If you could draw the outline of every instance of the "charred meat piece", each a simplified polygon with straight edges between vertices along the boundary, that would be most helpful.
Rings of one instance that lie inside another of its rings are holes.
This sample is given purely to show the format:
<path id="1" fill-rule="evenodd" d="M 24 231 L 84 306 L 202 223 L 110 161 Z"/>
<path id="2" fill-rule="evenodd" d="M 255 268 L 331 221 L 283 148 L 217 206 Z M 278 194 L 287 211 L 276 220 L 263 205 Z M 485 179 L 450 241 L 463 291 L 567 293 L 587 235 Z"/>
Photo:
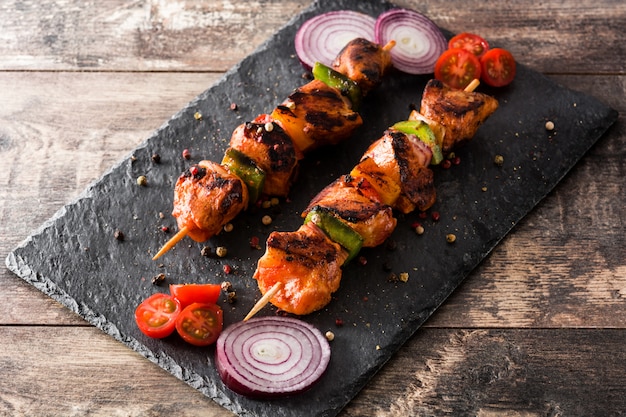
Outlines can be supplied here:
<path id="1" fill-rule="evenodd" d="M 482 93 L 451 89 L 438 80 L 430 80 L 425 87 L 422 98 L 420 112 L 423 116 L 444 126 L 446 131 L 443 139 L 442 152 L 447 153 L 460 144 L 473 138 L 478 128 L 498 107 L 498 101 L 494 98 Z"/>
<path id="2" fill-rule="evenodd" d="M 311 202 L 303 214 L 303 218 L 314 206 L 320 206 L 330 211 L 360 235 L 363 239 L 362 247 L 374 247 L 384 242 L 394 230 L 397 222 L 393 215 L 392 208 L 382 203 L 376 190 L 365 178 L 357 178 L 346 175 L 339 178 L 322 190 Z"/>
<path id="3" fill-rule="evenodd" d="M 304 315 L 311 313 L 323 307 L 331 300 L 331 296 L 339 287 L 341 276 L 341 266 L 347 257 L 347 252 L 342 249 L 340 245 L 331 241 L 317 226 L 310 222 L 302 225 L 296 232 L 272 232 L 268 238 L 266 252 L 260 259 L 254 276 L 263 295 L 278 282 L 282 283 L 281 290 L 271 299 L 271 303 L 282 310 L 293 314 Z"/>
<path id="4" fill-rule="evenodd" d="M 281 104 L 272 112 L 271 117 L 289 135 L 300 154 L 322 146 L 334 145 L 346 139 L 353 133 L 355 129 L 362 125 L 362 118 L 358 113 L 352 110 L 350 101 L 337 89 L 330 87 L 320 80 L 314 80 L 297 89 Z"/>
<path id="5" fill-rule="evenodd" d="M 235 217 L 239 212 L 247 207 L 248 201 L 248 191 L 242 180 L 217 163 L 209 161 L 200 161 L 197 165 L 193 165 L 180 175 L 175 186 L 173 216 L 177 219 L 178 229 L 187 229 L 187 235 L 196 241 L 202 242 L 219 233 L 224 225 Z"/>
<path id="6" fill-rule="evenodd" d="M 362 38 L 356 38 L 348 43 L 340 52 L 332 65 L 334 69 L 356 82 L 365 96 L 370 91 L 381 83 L 384 75 L 391 66 L 391 56 L 388 48 L 386 48 Z"/>
<path id="7" fill-rule="evenodd" d="M 423 142 L 413 135 L 409 135 L 389 128 L 385 134 L 367 149 L 362 160 L 370 158 L 381 171 L 400 186 L 400 194 L 392 206 L 403 213 L 409 213 L 415 209 L 426 210 L 434 204 L 436 197 L 433 172 L 428 168 L 432 155 L 430 148 Z"/>
<path id="8" fill-rule="evenodd" d="M 290 138 L 280 126 L 270 121 L 269 116 L 265 118 L 259 117 L 253 122 L 247 122 L 237 127 L 231 136 L 230 147 L 238 150 L 254 161 L 258 167 L 264 171 L 265 177 L 263 192 L 268 195 L 283 197 L 287 196 L 296 174 L 298 162 L 295 149 Z"/>

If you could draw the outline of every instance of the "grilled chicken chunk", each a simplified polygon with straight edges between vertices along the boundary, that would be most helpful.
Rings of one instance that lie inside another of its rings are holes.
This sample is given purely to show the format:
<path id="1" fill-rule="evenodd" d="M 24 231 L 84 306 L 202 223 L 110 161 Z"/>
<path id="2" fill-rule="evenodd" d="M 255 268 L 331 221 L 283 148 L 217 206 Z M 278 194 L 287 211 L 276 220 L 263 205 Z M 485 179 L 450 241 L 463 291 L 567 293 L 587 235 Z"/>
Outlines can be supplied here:
<path id="1" fill-rule="evenodd" d="M 281 290 L 271 299 L 271 303 L 282 310 L 293 314 L 304 315 L 311 313 L 325 306 L 331 299 L 331 294 L 338 290 L 341 277 L 341 267 L 348 255 L 338 244 L 333 242 L 314 224 L 310 222 L 302 225 L 296 232 L 272 232 L 268 238 L 266 252 L 260 259 L 254 276 L 263 295 L 279 281 L 282 285 Z"/>
<path id="2" fill-rule="evenodd" d="M 239 212 L 247 207 L 248 201 L 248 191 L 242 180 L 217 163 L 209 161 L 201 161 L 196 165 L 191 166 L 179 177 L 175 186 L 173 215 L 176 219 L 179 229 L 187 228 L 187 235 L 196 241 L 202 242 L 219 233 L 224 225 L 235 217 Z"/>
<path id="3" fill-rule="evenodd" d="M 364 154 L 362 161 L 369 157 L 385 175 L 400 186 L 400 194 L 392 204 L 392 207 L 404 213 L 409 213 L 415 209 L 426 210 L 434 204 L 436 197 L 433 172 L 428 167 L 432 157 L 432 152 L 426 144 L 413 135 L 409 135 L 389 128 L 383 136 L 371 145 Z"/>
<path id="4" fill-rule="evenodd" d="M 346 139 L 353 133 L 355 129 L 362 125 L 362 119 L 358 112 L 353 111 L 347 98 L 343 96 L 340 91 L 327 85 L 323 81 L 313 80 L 293 92 L 282 104 L 278 105 L 271 115 L 272 119 L 282 127 L 289 136 L 300 153 L 304 153 L 321 146 L 334 145 Z"/>
<path id="5" fill-rule="evenodd" d="M 279 125 L 270 121 L 269 117 L 260 116 L 253 122 L 244 123 L 236 128 L 231 137 L 230 147 L 236 149 L 254 161 L 258 167 L 264 171 L 265 177 L 263 192 L 268 195 L 283 197 L 287 196 L 296 174 L 298 162 L 295 149 L 290 138 Z"/>
<path id="6" fill-rule="evenodd" d="M 361 89 L 364 96 L 382 82 L 383 77 L 392 64 L 389 47 L 376 44 L 362 38 L 356 38 L 348 43 L 340 52 L 332 65 L 334 69 L 343 74 L 357 83 Z"/>
<path id="7" fill-rule="evenodd" d="M 443 140 L 442 152 L 447 153 L 460 144 L 470 140 L 475 134 L 480 125 L 498 108 L 498 102 L 495 98 L 479 92 L 468 92 L 460 90 L 451 89 L 438 80 L 430 80 L 424 90 L 421 103 L 420 113 L 427 118 L 444 126 L 446 130 Z"/>
<path id="8" fill-rule="evenodd" d="M 382 203 L 376 189 L 366 180 L 362 178 L 356 178 L 346 175 L 339 178 L 319 192 L 313 199 L 303 214 L 303 218 L 316 205 L 327 209 L 334 213 L 337 217 L 363 237 L 363 247 L 375 247 L 384 242 L 395 228 L 397 222 L 390 207 Z"/>

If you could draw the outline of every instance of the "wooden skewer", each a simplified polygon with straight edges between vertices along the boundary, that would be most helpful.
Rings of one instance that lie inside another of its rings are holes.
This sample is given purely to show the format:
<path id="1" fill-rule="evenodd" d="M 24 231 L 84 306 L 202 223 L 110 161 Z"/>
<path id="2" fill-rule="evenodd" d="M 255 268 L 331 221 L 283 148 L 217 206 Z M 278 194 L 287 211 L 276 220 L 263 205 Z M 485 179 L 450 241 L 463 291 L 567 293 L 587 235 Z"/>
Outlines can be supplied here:
<path id="1" fill-rule="evenodd" d="M 276 282 L 263 296 L 253 307 L 243 320 L 246 321 L 253 317 L 257 313 L 267 304 L 268 304 L 270 300 L 282 287 L 282 282 Z"/>
<path id="2" fill-rule="evenodd" d="M 394 40 L 390 40 L 387 44 L 382 47 L 383 52 L 384 51 L 388 51 L 392 49 L 396 45 L 396 41 Z"/>
<path id="3" fill-rule="evenodd" d="M 480 82 L 478 79 L 474 79 L 465 87 L 464 91 L 468 92 L 472 92 L 479 86 Z"/>
<path id="4" fill-rule="evenodd" d="M 153 256 L 152 260 L 155 260 L 171 249 L 181 240 L 187 235 L 188 229 L 185 227 L 183 227 L 169 240 L 164 244 L 162 248 L 158 251 L 156 255 Z"/>

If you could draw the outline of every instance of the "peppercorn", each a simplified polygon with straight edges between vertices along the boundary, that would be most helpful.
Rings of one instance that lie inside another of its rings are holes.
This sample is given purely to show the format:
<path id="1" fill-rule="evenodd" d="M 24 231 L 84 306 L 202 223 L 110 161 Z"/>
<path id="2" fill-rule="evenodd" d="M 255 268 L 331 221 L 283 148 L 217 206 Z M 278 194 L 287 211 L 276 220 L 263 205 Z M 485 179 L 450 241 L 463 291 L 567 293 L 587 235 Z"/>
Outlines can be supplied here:
<path id="1" fill-rule="evenodd" d="M 228 233 L 229 232 L 231 232 L 234 228 L 233 224 L 231 223 L 227 223 L 223 226 L 223 230 Z"/>
<path id="2" fill-rule="evenodd" d="M 207 257 L 211 256 L 211 248 L 208 246 L 204 246 L 201 250 L 201 255 Z"/>
<path id="3" fill-rule="evenodd" d="M 328 330 L 325 334 L 326 339 L 330 342 L 331 341 L 333 341 L 335 336 L 333 332 L 329 331 Z"/>
<path id="4" fill-rule="evenodd" d="M 409 278 L 409 276 L 408 272 L 401 272 L 399 275 L 399 280 L 402 282 L 407 282 Z"/>
<path id="5" fill-rule="evenodd" d="M 554 130 L 555 126 L 554 122 L 550 121 L 547 121 L 545 124 L 545 128 L 547 131 L 551 131 Z"/>
<path id="6" fill-rule="evenodd" d="M 216 255 L 219 257 L 225 257 L 227 254 L 227 248 L 223 246 L 218 246 L 216 249 Z"/>
<path id="7" fill-rule="evenodd" d="M 182 157 L 187 160 L 190 159 L 191 155 L 189 149 L 184 149 L 182 152 Z"/>
<path id="8" fill-rule="evenodd" d="M 446 242 L 450 243 L 454 243 L 456 241 L 456 237 L 455 235 L 450 233 L 446 235 Z"/>
<path id="9" fill-rule="evenodd" d="M 270 225 L 272 222 L 272 218 L 268 215 L 264 215 L 262 219 L 262 224 L 268 226 L 266 225 Z"/>
<path id="10" fill-rule="evenodd" d="M 123 241 L 125 237 L 123 232 L 122 232 L 118 229 L 117 228 L 114 232 L 114 238 L 119 241 Z"/>
<path id="11" fill-rule="evenodd" d="M 170 230 L 168 226 L 162 226 L 161 229 L 163 232 L 168 233 L 169 233 Z"/>
<path id="12" fill-rule="evenodd" d="M 138 177 L 136 181 L 139 186 L 147 186 L 147 177 L 143 175 L 142 175 Z"/>
<path id="13" fill-rule="evenodd" d="M 233 290 L 233 288 L 231 282 L 227 281 L 223 281 L 221 284 L 221 290 L 225 292 L 232 292 Z"/>
<path id="14" fill-rule="evenodd" d="M 197 120 L 202 120 L 202 114 L 199 112 L 195 112 L 194 114 L 194 118 Z"/>
<path id="15" fill-rule="evenodd" d="M 431 216 L 432 220 L 436 222 L 440 220 L 440 213 L 436 211 L 433 211 L 431 214 Z"/>
<path id="16" fill-rule="evenodd" d="M 250 238 L 250 247 L 254 249 L 260 249 L 259 243 L 261 242 L 257 236 L 254 236 Z"/>
<path id="17" fill-rule="evenodd" d="M 152 161 L 155 163 L 160 163 L 161 159 L 160 155 L 156 153 L 154 153 L 151 157 Z"/>
<path id="18" fill-rule="evenodd" d="M 232 271 L 232 267 L 230 265 L 226 264 L 227 265 L 223 265 L 223 272 L 226 274 L 230 274 Z"/>
<path id="19" fill-rule="evenodd" d="M 445 160 L 441 162 L 441 167 L 444 169 L 448 169 L 450 168 L 452 163 L 450 163 L 452 162 L 448 159 Z"/>
<path id="20" fill-rule="evenodd" d="M 423 226 L 421 225 L 419 225 L 414 229 L 417 235 L 421 235 L 423 234 L 425 230 Z"/>
<path id="21" fill-rule="evenodd" d="M 335 325 L 338 327 L 342 327 L 344 323 L 342 319 L 338 318 L 336 319 L 335 320 Z"/>
<path id="22" fill-rule="evenodd" d="M 502 155 L 496 155 L 494 158 L 494 164 L 498 166 L 502 166 L 504 162 L 504 159 Z"/>
<path id="23" fill-rule="evenodd" d="M 165 278 L 165 274 L 164 273 L 160 273 L 152 278 L 152 284 L 155 285 L 159 285 L 164 282 Z"/>
<path id="24" fill-rule="evenodd" d="M 227 293 L 227 301 L 229 304 L 233 304 L 236 302 L 237 298 L 236 292 L 232 291 Z"/>
<path id="25" fill-rule="evenodd" d="M 230 110 L 234 111 L 238 110 L 238 105 L 234 102 L 230 104 Z"/>

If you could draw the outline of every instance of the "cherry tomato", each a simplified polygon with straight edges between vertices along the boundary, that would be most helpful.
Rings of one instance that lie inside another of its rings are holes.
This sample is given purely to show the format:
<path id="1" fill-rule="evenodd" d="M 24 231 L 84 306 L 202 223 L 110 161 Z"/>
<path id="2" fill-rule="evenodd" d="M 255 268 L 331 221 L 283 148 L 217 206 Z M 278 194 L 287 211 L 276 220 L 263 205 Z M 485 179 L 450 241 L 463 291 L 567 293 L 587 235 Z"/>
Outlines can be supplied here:
<path id="1" fill-rule="evenodd" d="M 487 84 L 491 86 L 498 87 L 504 86 L 510 84 L 514 79 L 516 72 L 516 63 L 512 54 L 507 50 L 499 48 L 493 48 L 488 51 L 482 56 L 481 60 L 482 80 Z"/>
<path id="2" fill-rule="evenodd" d="M 471 33 L 465 32 L 457 35 L 450 39 L 448 43 L 448 49 L 461 48 L 466 50 L 474 54 L 475 56 L 480 57 L 489 49 L 489 44 L 485 39 L 478 35 Z"/>
<path id="3" fill-rule="evenodd" d="M 201 303 L 208 303 L 213 304 L 217 303 L 221 290 L 221 286 L 218 284 L 170 284 L 170 294 L 180 302 L 182 309 L 191 304 L 196 302 Z"/>
<path id="4" fill-rule="evenodd" d="M 443 82 L 452 88 L 461 89 L 465 88 L 472 80 L 480 78 L 481 70 L 481 64 L 477 57 L 473 54 L 462 48 L 447 49 L 439 58 L 436 63 L 434 72 L 435 78 Z"/>
<path id="5" fill-rule="evenodd" d="M 194 303 L 184 308 L 176 320 L 176 329 L 180 336 L 188 343 L 198 346 L 206 346 L 214 343 L 217 339 L 223 328 L 223 311 L 217 304 Z"/>
<path id="6" fill-rule="evenodd" d="M 175 330 L 176 320 L 181 311 L 180 303 L 170 295 L 161 293 L 157 293 L 144 300 L 135 310 L 135 319 L 139 328 L 145 335 L 155 338 L 162 338 L 168 336 Z"/>

